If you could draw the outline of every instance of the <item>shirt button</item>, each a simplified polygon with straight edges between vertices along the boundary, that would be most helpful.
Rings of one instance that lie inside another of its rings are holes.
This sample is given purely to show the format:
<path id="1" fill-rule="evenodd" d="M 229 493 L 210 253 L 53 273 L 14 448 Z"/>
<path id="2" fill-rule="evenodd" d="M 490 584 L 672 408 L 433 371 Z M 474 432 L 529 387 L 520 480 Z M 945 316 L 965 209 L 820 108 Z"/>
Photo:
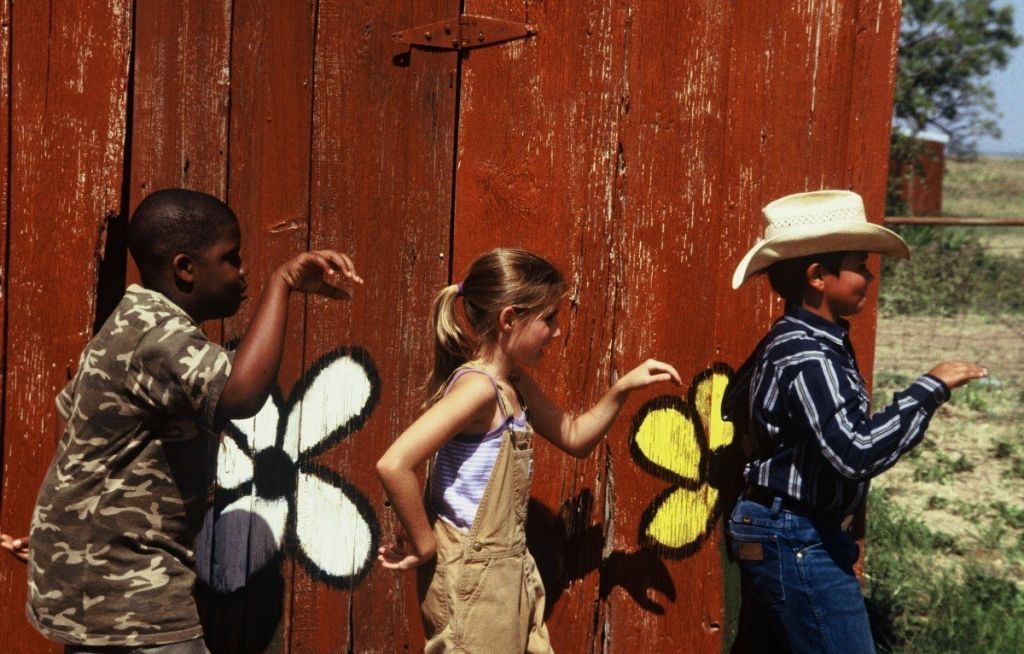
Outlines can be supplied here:
<path id="1" fill-rule="evenodd" d="M 482 547 L 481 543 L 477 542 L 476 541 L 473 545 L 473 550 L 479 552 L 482 548 Z"/>
<path id="2" fill-rule="evenodd" d="M 803 558 L 803 553 L 801 552 L 799 552 L 795 555 L 797 560 L 799 560 Z"/>

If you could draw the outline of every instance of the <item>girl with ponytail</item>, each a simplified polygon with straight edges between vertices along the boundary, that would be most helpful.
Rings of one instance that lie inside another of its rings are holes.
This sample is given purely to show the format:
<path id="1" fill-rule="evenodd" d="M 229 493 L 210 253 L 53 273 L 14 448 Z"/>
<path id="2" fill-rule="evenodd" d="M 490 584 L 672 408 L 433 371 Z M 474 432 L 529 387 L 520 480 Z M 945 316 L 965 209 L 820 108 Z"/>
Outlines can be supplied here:
<path id="1" fill-rule="evenodd" d="M 682 382 L 671 365 L 650 359 L 621 377 L 590 410 L 576 417 L 565 412 L 545 395 L 526 371 L 540 363 L 546 347 L 561 334 L 557 316 L 568 286 L 560 272 L 545 259 L 522 249 L 498 248 L 476 258 L 463 282 L 443 289 L 434 300 L 431 318 L 434 332 L 434 365 L 424 389 L 425 412 L 397 439 L 377 463 L 378 474 L 402 527 L 392 543 L 380 548 L 378 558 L 384 567 L 396 570 L 418 569 L 421 611 L 427 640 L 426 652 L 551 652 L 544 622 L 544 589 L 525 541 L 525 522 L 532 468 L 532 438 L 534 431 L 573 457 L 584 458 L 602 440 L 631 392 L 658 382 Z M 422 494 L 415 471 L 430 460 L 426 497 Z"/>

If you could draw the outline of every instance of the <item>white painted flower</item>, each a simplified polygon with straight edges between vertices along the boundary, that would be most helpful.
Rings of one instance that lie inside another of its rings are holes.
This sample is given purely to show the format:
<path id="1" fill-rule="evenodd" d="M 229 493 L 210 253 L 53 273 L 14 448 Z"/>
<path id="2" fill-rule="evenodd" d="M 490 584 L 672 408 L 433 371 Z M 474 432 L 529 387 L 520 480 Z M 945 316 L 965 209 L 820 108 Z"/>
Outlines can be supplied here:
<path id="1" fill-rule="evenodd" d="M 380 527 L 367 499 L 340 475 L 314 462 L 318 455 L 361 428 L 379 400 L 380 379 L 367 352 L 360 348 L 341 348 L 319 359 L 296 385 L 287 403 L 274 392 L 255 418 L 233 421 L 221 443 L 217 461 L 217 490 L 196 543 L 197 575 L 217 592 L 228 593 L 237 590 L 281 552 L 290 551 L 317 578 L 336 586 L 351 587 L 367 572 L 378 544 Z"/>

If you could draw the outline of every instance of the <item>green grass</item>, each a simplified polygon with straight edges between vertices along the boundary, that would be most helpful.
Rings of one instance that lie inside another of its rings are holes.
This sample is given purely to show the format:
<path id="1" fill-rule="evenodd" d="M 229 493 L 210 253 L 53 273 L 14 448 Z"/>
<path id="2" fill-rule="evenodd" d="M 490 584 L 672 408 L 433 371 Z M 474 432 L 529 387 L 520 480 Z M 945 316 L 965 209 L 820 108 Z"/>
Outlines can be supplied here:
<path id="1" fill-rule="evenodd" d="M 947 159 L 943 187 L 943 214 L 949 216 L 984 217 L 1024 217 L 1024 158 L 988 157 L 979 157 L 971 160 Z M 1005 228 L 1005 232 L 1013 234 L 1020 233 L 1021 229 Z"/>
<path id="2" fill-rule="evenodd" d="M 866 597 L 879 652 L 927 654 L 1017 654 L 1024 651 L 1024 593 L 1010 580 L 991 573 L 980 563 L 970 560 L 944 568 L 935 565 L 934 557 L 936 549 L 950 549 L 952 538 L 933 531 L 922 521 L 906 514 L 882 491 L 873 491 L 870 498 L 866 560 Z M 1002 528 L 996 525 L 979 536 L 989 544 L 1003 537 Z"/>

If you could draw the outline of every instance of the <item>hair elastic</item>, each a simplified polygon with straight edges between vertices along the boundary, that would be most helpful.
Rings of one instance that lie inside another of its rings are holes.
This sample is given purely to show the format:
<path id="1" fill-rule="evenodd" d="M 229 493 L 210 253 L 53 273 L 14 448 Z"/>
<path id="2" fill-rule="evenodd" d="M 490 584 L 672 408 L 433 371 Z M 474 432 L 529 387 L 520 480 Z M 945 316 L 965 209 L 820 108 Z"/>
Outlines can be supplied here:
<path id="1" fill-rule="evenodd" d="M 464 284 L 465 283 L 461 281 L 456 284 L 457 295 L 463 295 Z"/>

